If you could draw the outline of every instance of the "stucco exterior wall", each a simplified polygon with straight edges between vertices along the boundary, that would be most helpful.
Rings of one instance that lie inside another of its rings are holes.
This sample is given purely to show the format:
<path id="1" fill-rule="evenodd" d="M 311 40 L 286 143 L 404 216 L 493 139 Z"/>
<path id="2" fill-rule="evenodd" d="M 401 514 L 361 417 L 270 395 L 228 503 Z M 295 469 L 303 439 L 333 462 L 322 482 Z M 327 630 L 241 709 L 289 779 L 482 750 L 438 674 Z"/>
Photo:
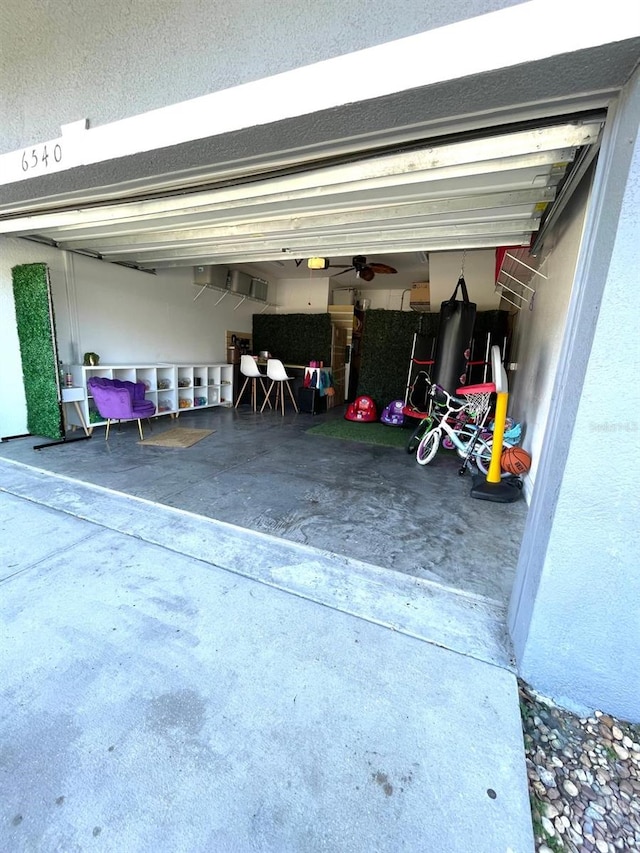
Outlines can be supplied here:
<path id="1" fill-rule="evenodd" d="M 551 420 L 557 423 L 562 416 L 574 426 L 569 435 L 556 432 L 556 440 L 545 444 L 543 461 L 547 488 L 544 495 L 536 490 L 527 524 L 509 620 L 523 677 L 538 689 L 571 708 L 601 708 L 628 720 L 640 722 L 640 574 L 637 569 L 640 540 L 637 516 L 640 467 L 635 450 L 640 432 L 637 400 L 640 393 L 640 291 L 637 280 L 640 257 L 638 234 L 640 199 L 640 143 L 637 136 L 640 113 L 640 79 L 637 73 L 624 94 L 609 128 L 594 181 L 594 193 L 587 219 L 569 321 L 574 337 L 563 353 L 563 363 L 555 384 Z"/>
<path id="2" fill-rule="evenodd" d="M 252 0 L 236 0 L 232 3 L 212 3 L 205 0 L 151 0 L 138 4 L 125 0 L 90 4 L 77 0 L 43 4 L 40 0 L 6 0 L 0 14 L 0 153 L 59 136 L 60 125 L 88 117 L 93 125 L 99 125 L 365 48 L 518 4 L 521 0 L 456 0 L 424 3 L 419 0 L 325 0 L 321 4 L 302 0 L 284 0 L 276 5 Z M 302 98 L 313 98 L 313 93 L 303 92 Z"/>

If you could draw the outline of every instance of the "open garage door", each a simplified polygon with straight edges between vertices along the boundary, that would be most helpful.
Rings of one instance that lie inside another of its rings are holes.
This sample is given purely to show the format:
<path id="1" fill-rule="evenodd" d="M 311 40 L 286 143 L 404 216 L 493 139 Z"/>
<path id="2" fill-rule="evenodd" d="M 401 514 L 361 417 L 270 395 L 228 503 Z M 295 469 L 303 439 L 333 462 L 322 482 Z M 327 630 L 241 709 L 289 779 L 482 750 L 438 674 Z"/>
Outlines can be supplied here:
<path id="1" fill-rule="evenodd" d="M 416 143 L 393 151 L 311 167 L 303 163 L 283 174 L 245 174 L 230 178 L 210 176 L 206 187 L 178 187 L 168 175 L 164 191 L 159 180 L 153 194 L 112 202 L 114 187 L 104 189 L 103 198 L 37 201 L 12 209 L 0 210 L 0 233 L 36 240 L 66 250 L 147 270 L 208 264 L 235 265 L 329 255 L 428 252 L 530 244 L 572 168 L 596 150 L 605 115 L 599 114 L 523 129 L 496 129 L 479 136 Z"/>

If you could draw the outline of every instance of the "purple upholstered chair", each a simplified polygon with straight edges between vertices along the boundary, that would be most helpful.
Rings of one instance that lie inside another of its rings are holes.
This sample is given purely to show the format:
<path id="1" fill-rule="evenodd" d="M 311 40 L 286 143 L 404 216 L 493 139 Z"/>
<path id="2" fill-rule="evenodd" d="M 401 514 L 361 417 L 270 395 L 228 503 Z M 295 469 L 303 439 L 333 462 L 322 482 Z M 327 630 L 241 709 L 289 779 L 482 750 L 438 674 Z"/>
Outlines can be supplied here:
<path id="1" fill-rule="evenodd" d="M 141 382 L 137 383 L 99 377 L 91 377 L 87 383 L 88 390 L 93 397 L 97 409 L 102 418 L 107 421 L 105 439 L 108 440 L 111 421 L 132 420 L 137 420 L 141 440 L 143 440 L 143 433 L 141 423 L 141 418 L 149 418 L 157 412 L 154 403 L 145 399 L 145 385 Z"/>

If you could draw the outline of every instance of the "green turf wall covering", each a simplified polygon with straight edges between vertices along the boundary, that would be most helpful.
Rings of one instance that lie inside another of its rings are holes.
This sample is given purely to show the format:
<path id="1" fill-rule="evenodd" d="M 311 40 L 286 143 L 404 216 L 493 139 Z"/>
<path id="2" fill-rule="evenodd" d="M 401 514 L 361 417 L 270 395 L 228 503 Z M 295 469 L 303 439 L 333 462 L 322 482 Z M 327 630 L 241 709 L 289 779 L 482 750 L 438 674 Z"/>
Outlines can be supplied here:
<path id="1" fill-rule="evenodd" d="M 17 266 L 12 269 L 14 299 L 27 409 L 27 426 L 29 434 L 57 439 L 63 436 L 60 406 L 55 338 L 49 283 L 48 268 L 44 263 Z"/>
<path id="2" fill-rule="evenodd" d="M 357 394 L 372 396 L 380 410 L 397 398 L 404 400 L 411 357 L 414 332 L 418 331 L 430 338 L 437 338 L 441 314 L 428 312 L 420 313 L 385 310 L 368 310 L 365 314 L 361 353 L 361 363 Z M 496 311 L 477 312 L 474 330 L 474 339 L 476 343 L 476 358 L 483 358 L 487 333 L 491 332 L 495 343 L 502 344 L 503 337 L 507 335 L 508 312 Z M 472 374 L 471 382 L 482 382 L 481 370 L 476 374 Z"/>
<path id="3" fill-rule="evenodd" d="M 323 361 L 326 365 L 330 365 L 331 351 L 332 326 L 329 312 L 322 314 L 269 314 L 253 316 L 253 346 L 254 354 L 268 350 L 272 355 L 285 363 L 305 365 L 312 360 Z"/>
<path id="4" fill-rule="evenodd" d="M 381 410 L 394 399 L 404 399 L 413 341 L 413 336 L 416 331 L 420 331 L 429 336 L 436 336 L 439 322 L 439 314 L 384 310 L 368 310 L 365 314 L 361 354 L 361 363 L 357 394 L 371 396 Z"/>

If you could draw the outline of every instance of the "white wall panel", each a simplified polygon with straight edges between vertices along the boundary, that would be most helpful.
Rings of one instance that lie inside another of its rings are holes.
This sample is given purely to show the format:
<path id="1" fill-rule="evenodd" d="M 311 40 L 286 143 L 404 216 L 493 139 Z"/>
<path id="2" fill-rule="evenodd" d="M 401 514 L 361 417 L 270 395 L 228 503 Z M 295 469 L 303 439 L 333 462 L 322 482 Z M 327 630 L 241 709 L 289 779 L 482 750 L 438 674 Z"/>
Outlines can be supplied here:
<path id="1" fill-rule="evenodd" d="M 319 276 L 315 273 L 312 277 L 308 275 L 293 279 L 278 280 L 274 288 L 277 313 L 320 313 L 327 312 L 329 292 L 329 276 Z"/>
<path id="2" fill-rule="evenodd" d="M 458 281 L 464 261 L 464 276 L 470 300 L 476 303 L 478 311 L 493 310 L 499 307 L 500 297 L 495 292 L 495 250 L 478 250 L 465 252 L 444 252 L 432 253 L 429 260 L 430 294 L 432 310 L 439 311 L 441 302 L 449 299 Z"/>

